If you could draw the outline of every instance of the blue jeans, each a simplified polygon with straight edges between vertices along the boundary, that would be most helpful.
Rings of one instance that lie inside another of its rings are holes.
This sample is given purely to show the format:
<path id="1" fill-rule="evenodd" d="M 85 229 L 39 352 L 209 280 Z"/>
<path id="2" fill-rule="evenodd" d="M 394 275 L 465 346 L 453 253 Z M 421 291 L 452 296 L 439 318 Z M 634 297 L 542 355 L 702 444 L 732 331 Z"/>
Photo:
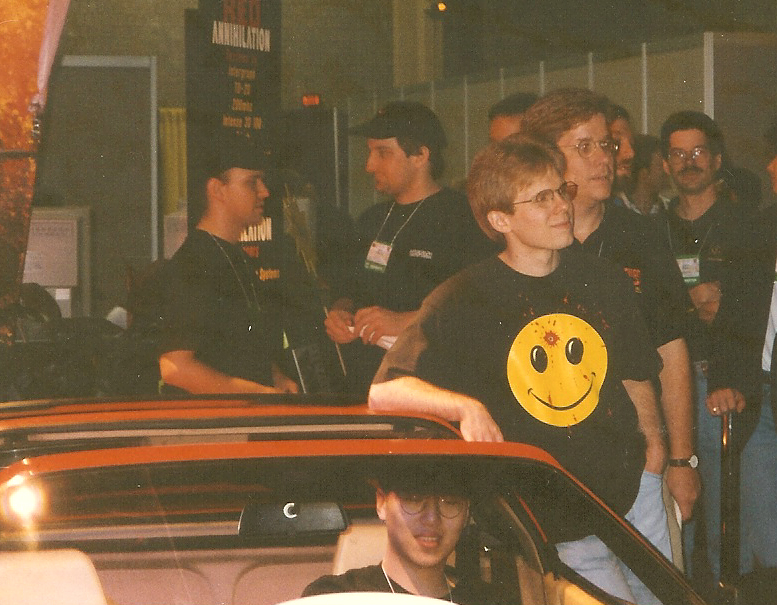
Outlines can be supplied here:
<path id="1" fill-rule="evenodd" d="M 612 595 L 631 602 L 643 604 L 661 604 L 658 600 L 631 571 L 598 537 L 591 535 L 579 540 L 556 544 L 561 561 L 597 586 Z M 662 498 L 662 476 L 644 471 L 641 478 L 639 492 L 633 505 L 625 518 L 666 557 L 671 559 L 671 548 L 666 513 Z"/>
<path id="2" fill-rule="evenodd" d="M 745 574 L 757 567 L 777 567 L 777 435 L 770 399 L 770 387 L 764 384 L 760 418 L 752 435 L 745 446 L 741 458 L 741 487 L 740 510 L 741 524 L 740 553 L 740 571 Z"/>
<path id="3" fill-rule="evenodd" d="M 755 566 L 777 566 L 777 467 L 777 436 L 770 401 L 770 387 L 764 384 L 760 418 L 754 432 L 743 449 L 740 466 L 740 573 L 749 573 Z M 716 585 L 720 578 L 721 532 L 721 419 L 710 414 L 706 408 L 707 378 L 698 368 L 694 368 L 696 388 L 696 416 L 697 448 L 702 489 L 702 499 L 707 545 L 707 559 Z M 689 566 L 695 538 L 695 522 L 685 523 L 683 530 L 684 552 L 687 573 L 691 573 Z"/>

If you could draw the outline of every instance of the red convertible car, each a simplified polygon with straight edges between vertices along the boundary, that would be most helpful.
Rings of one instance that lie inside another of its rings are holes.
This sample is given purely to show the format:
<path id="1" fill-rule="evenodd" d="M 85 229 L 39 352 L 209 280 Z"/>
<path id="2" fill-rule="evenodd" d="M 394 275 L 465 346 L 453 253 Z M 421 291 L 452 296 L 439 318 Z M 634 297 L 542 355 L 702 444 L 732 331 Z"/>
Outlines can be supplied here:
<path id="1" fill-rule="evenodd" d="M 473 487 L 470 522 L 450 563 L 452 577 L 470 574 L 497 586 L 517 604 L 623 604 L 562 565 L 553 546 L 570 527 L 582 535 L 597 534 L 666 605 L 703 603 L 673 566 L 544 451 L 524 444 L 464 443 L 455 427 L 434 417 L 376 414 L 342 399 L 268 397 L 258 398 L 207 398 L 148 401 L 41 401 L 0 404 L 0 603 L 157 605 L 269 605 L 297 598 L 307 584 L 319 576 L 379 562 L 386 537 L 375 513 L 374 476 L 402 472 L 419 463 L 443 466 Z"/>

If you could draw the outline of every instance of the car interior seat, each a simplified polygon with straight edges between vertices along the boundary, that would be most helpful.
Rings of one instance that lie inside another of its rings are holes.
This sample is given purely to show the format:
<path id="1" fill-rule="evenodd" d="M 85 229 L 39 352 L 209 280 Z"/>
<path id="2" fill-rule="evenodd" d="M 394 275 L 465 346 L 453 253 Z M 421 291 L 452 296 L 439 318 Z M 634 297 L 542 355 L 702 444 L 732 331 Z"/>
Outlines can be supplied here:
<path id="1" fill-rule="evenodd" d="M 378 519 L 365 519 L 361 520 L 354 520 L 348 528 L 339 535 L 333 563 L 333 574 L 338 575 L 350 569 L 358 568 L 380 563 L 386 549 L 387 535 L 383 522 Z"/>
<path id="2" fill-rule="evenodd" d="M 107 605 L 106 600 L 96 570 L 88 556 L 78 550 L 51 550 L 46 551 L 12 552 L 0 553 L 0 605 Z"/>

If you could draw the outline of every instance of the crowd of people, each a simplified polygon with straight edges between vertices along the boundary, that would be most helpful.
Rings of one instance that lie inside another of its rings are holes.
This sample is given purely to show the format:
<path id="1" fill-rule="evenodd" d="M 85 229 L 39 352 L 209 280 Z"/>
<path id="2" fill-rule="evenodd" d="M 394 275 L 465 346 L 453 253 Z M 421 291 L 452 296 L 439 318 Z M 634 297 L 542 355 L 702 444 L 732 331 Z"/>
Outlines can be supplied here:
<path id="1" fill-rule="evenodd" d="M 680 111 L 666 118 L 659 137 L 635 134 L 627 110 L 587 89 L 558 89 L 541 97 L 519 93 L 496 104 L 489 114 L 491 143 L 474 158 L 464 192 L 441 185 L 446 134 L 434 111 L 417 102 L 387 103 L 372 119 L 351 129 L 368 147 L 366 170 L 386 200 L 369 208 L 356 222 L 356 242 L 347 281 L 333 294 L 324 325 L 344 364 L 347 391 L 365 396 L 373 409 L 430 413 L 458 423 L 466 440 L 520 440 L 546 449 L 667 556 L 690 567 L 699 516 L 703 514 L 707 557 L 714 581 L 720 578 L 720 498 L 721 416 L 734 413 L 741 428 L 741 573 L 777 564 L 777 436 L 774 419 L 772 352 L 777 326 L 777 211 L 760 211 L 725 177 L 729 168 L 723 136 L 715 121 L 698 111 Z M 203 214 L 170 264 L 159 363 L 163 384 L 190 392 L 296 393 L 300 388 L 281 363 L 280 338 L 238 238 L 245 227 L 260 221 L 266 196 L 260 153 L 219 149 L 202 181 Z M 572 536 L 556 545 L 561 560 L 604 590 L 628 601 L 651 603 L 656 599 L 595 536 Z M 395 552 L 388 554 L 383 567 L 346 581 L 360 587 L 368 580 L 393 591 L 396 584 L 432 596 L 452 597 L 435 558 L 433 573 L 417 574 L 426 563 L 398 564 Z M 673 552 L 662 490 L 665 485 L 682 517 L 684 554 Z M 408 515 L 401 496 L 378 490 L 379 513 L 387 520 Z M 773 188 L 777 194 L 777 126 L 766 132 Z M 427 497 L 417 509 L 443 511 L 443 501 Z"/>

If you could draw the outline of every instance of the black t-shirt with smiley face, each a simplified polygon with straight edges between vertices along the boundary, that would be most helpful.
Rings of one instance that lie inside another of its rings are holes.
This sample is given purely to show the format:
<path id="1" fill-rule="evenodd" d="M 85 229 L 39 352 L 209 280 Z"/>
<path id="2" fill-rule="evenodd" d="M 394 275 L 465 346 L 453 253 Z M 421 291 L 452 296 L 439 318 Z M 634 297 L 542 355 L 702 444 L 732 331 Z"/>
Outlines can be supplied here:
<path id="1" fill-rule="evenodd" d="M 653 380 L 660 369 L 660 361 L 639 311 L 630 280 L 617 265 L 580 251 L 562 251 L 560 264 L 552 274 L 539 278 L 519 274 L 495 257 L 466 269 L 441 285 L 424 301 L 419 319 L 402 334 L 386 356 L 374 381 L 379 382 L 410 374 L 438 386 L 472 396 L 484 403 L 507 440 L 529 443 L 545 449 L 619 513 L 626 514 L 635 499 L 645 461 L 645 441 L 638 427 L 636 410 L 621 381 L 626 380 Z"/>

